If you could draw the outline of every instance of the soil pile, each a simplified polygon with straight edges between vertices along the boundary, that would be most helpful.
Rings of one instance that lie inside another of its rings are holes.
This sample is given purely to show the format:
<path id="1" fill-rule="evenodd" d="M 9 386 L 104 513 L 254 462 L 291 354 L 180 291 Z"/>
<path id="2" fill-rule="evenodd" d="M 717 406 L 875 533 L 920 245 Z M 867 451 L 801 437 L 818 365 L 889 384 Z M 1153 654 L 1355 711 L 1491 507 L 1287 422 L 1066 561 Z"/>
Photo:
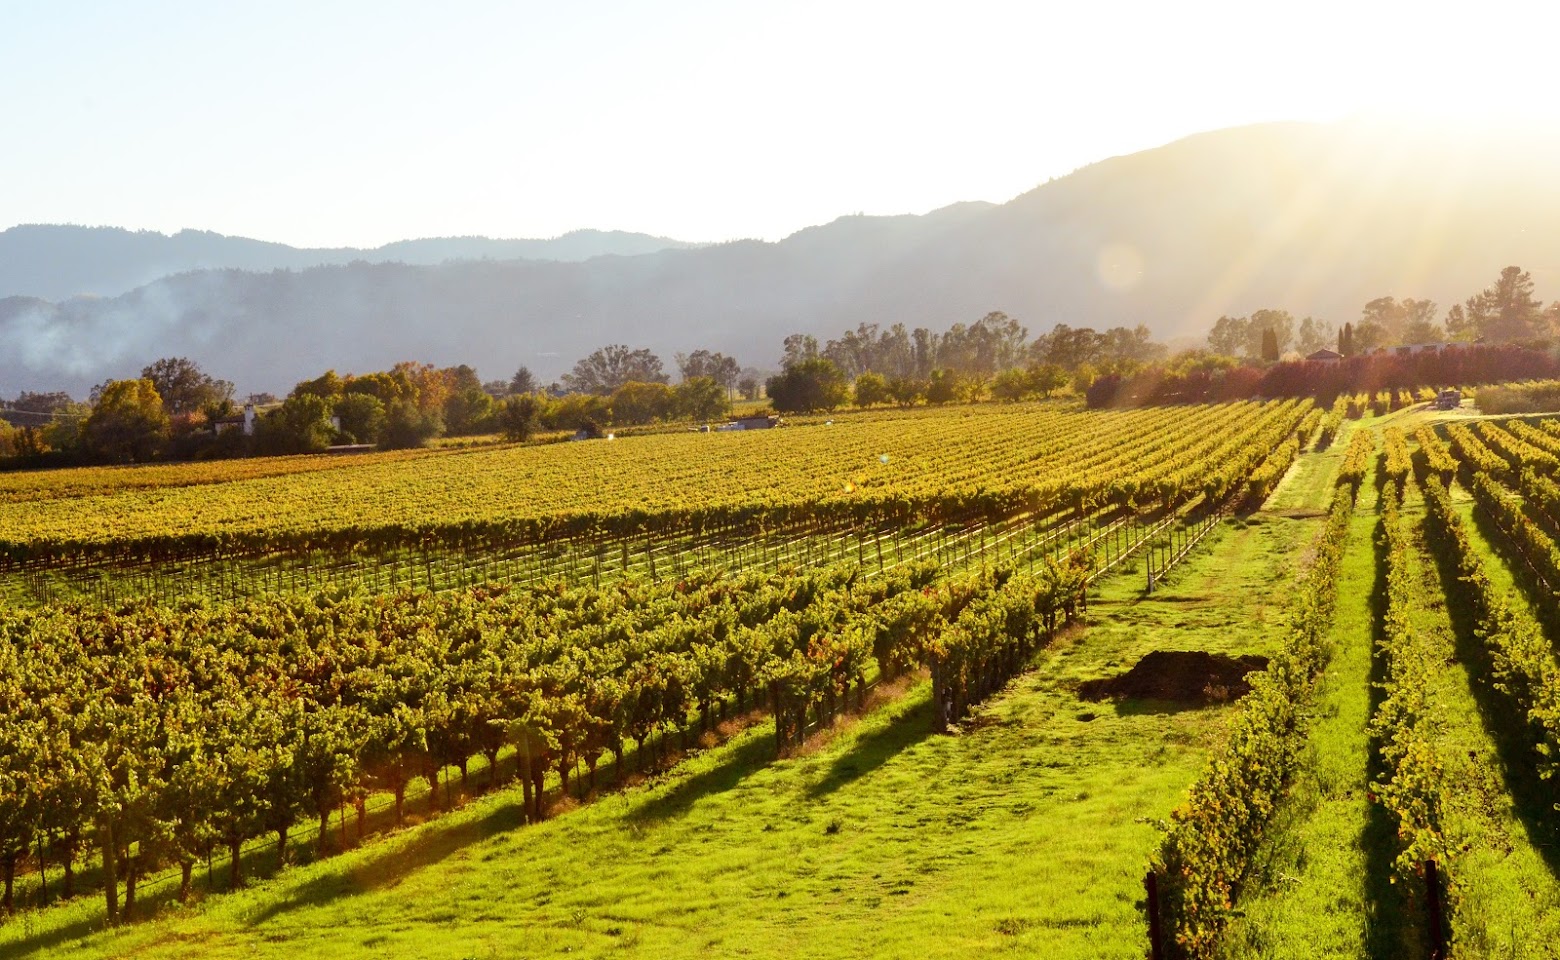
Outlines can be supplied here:
<path id="1" fill-rule="evenodd" d="M 1086 700 L 1125 699 L 1145 699 L 1195 703 L 1216 703 L 1232 701 L 1249 692 L 1248 674 L 1266 669 L 1269 658 L 1253 655 L 1234 657 L 1197 651 L 1180 652 L 1154 651 L 1145 656 L 1126 674 L 1081 683 L 1078 695 Z"/>

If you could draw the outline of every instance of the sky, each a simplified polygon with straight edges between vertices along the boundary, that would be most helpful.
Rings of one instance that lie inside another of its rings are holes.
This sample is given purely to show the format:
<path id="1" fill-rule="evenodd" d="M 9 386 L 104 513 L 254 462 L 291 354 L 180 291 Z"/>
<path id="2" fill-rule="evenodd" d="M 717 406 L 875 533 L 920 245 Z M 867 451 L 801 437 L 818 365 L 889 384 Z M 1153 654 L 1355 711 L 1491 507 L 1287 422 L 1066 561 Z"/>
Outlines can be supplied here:
<path id="1" fill-rule="evenodd" d="M 1273 120 L 1329 121 L 1363 114 L 1435 124 L 1466 117 L 1514 117 L 1560 129 L 1550 41 L 1560 23 L 1560 5 L 1376 3 L 1132 3 L 692 2 L 397 2 L 390 0 L 87 3 L 70 0 L 0 0 L 0 229 L 21 223 L 71 223 L 160 230 L 201 229 L 307 246 L 368 246 L 425 236 L 551 237 L 577 228 L 624 229 L 695 241 L 780 237 L 845 214 L 921 213 L 961 200 L 1003 201 L 1096 160 L 1159 145 L 1199 131 Z"/>

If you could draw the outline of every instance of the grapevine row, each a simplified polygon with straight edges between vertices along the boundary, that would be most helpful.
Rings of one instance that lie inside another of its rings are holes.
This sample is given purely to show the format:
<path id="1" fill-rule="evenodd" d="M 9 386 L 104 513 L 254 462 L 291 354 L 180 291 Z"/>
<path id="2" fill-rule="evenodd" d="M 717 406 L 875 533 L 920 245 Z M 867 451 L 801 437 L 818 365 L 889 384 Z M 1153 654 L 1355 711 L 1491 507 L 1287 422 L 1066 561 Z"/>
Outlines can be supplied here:
<path id="1" fill-rule="evenodd" d="M 1216 748 L 1204 774 L 1191 787 L 1187 800 L 1173 812 L 1171 827 L 1158 852 L 1155 867 L 1160 878 L 1160 908 L 1170 936 L 1171 956 L 1195 958 L 1211 957 L 1254 860 L 1270 818 L 1295 768 L 1306 733 L 1305 706 L 1329 654 L 1325 639 L 1335 598 L 1337 576 L 1353 507 L 1352 493 L 1342 486 L 1336 492 L 1311 564 L 1296 590 L 1293 622 L 1283 649 L 1253 681 L 1251 692 L 1243 699 L 1226 741 Z"/>
<path id="2" fill-rule="evenodd" d="M 327 551 L 343 555 L 429 546 L 475 553 L 571 538 L 615 538 L 714 533 L 736 538 L 809 525 L 882 527 L 1001 518 L 1152 497 L 1164 503 L 1194 496 L 1232 453 L 1248 449 L 1277 422 L 1291 431 L 1310 401 L 1149 412 L 1030 415 L 1030 419 L 972 418 L 974 425 L 920 423 L 921 431 L 828 427 L 768 431 L 748 437 L 652 436 L 630 441 L 488 451 L 379 463 L 327 477 L 302 474 L 210 486 L 25 505 L 0 504 L 0 567 L 93 561 L 121 563 Z"/>
<path id="3" fill-rule="evenodd" d="M 1489 654 L 1497 686 L 1527 718 L 1542 755 L 1546 778 L 1560 772 L 1560 674 L 1550 645 L 1539 626 L 1495 586 L 1486 569 L 1485 562 L 1444 487 L 1433 477 L 1424 487 L 1432 544 L 1456 570 L 1459 596 L 1449 597 L 1447 602 L 1464 604 L 1478 625 L 1478 634 Z"/>
<path id="4" fill-rule="evenodd" d="M 1415 553 L 1400 507 L 1401 492 L 1395 484 L 1384 487 L 1380 523 L 1386 579 L 1386 602 L 1379 649 L 1385 670 L 1381 685 L 1383 695 L 1370 722 L 1370 732 L 1379 749 L 1385 776 L 1373 785 L 1379 800 L 1396 818 L 1399 849 L 1393 865 L 1402 880 L 1417 876 L 1426 860 L 1446 861 L 1451 848 L 1446 840 L 1442 788 L 1445 770 L 1438 746 L 1443 736 L 1443 723 L 1434 691 L 1434 681 L 1443 669 L 1443 659 L 1431 641 L 1435 635 L 1416 629 L 1411 621 L 1411 609 L 1420 602 L 1421 585 L 1410 569 L 1409 558 Z"/>

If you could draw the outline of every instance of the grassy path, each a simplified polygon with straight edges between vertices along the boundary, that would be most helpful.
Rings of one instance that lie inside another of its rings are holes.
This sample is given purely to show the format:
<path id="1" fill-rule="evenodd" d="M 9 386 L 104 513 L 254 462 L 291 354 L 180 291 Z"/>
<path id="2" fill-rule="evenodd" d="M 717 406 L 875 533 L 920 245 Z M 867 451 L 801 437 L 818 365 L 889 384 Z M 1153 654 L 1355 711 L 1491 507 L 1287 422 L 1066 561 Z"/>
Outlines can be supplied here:
<path id="1" fill-rule="evenodd" d="M 1369 800 L 1370 782 L 1379 776 L 1366 728 L 1375 701 L 1372 647 L 1381 590 L 1374 494 L 1366 484 L 1345 555 L 1333 633 L 1335 653 L 1319 691 L 1306 762 L 1267 842 L 1255 890 L 1249 890 L 1223 951 L 1230 958 L 1384 958 L 1424 955 L 1424 919 L 1418 892 L 1390 882 L 1390 864 L 1397 851 L 1394 825 L 1383 809 Z M 1445 597 L 1458 593 L 1454 571 L 1444 568 L 1424 546 L 1422 501 L 1411 493 L 1404 516 L 1413 526 L 1417 551 L 1410 561 L 1424 582 L 1423 603 L 1413 612 L 1414 625 L 1444 646 L 1447 661 L 1435 692 L 1446 734 L 1437 747 L 1446 764 L 1447 832 L 1455 848 L 1451 921 L 1456 957 L 1560 958 L 1560 824 L 1550 804 L 1551 790 L 1537 781 L 1521 723 L 1495 688 L 1473 624 L 1458 616 Z M 1458 493 L 1461 510 L 1497 584 L 1516 587 L 1507 559 L 1478 526 L 1465 494 Z M 1355 429 L 1380 429 L 1393 417 L 1356 424 Z"/>
<path id="2" fill-rule="evenodd" d="M 1476 625 L 1443 600 L 1457 594 L 1456 571 L 1431 560 L 1426 551 L 1426 595 L 1435 600 L 1424 613 L 1421 626 L 1445 638 L 1448 665 L 1437 693 L 1447 721 L 1442 754 L 1447 760 L 1448 836 L 1463 852 L 1452 865 L 1455 896 L 1451 921 L 1456 956 L 1484 958 L 1560 958 L 1560 819 L 1553 807 L 1553 785 L 1538 780 L 1533 752 L 1520 717 L 1513 714 L 1507 697 L 1496 689 Z M 1492 578 L 1532 615 L 1531 598 L 1523 597 L 1502 554 L 1475 521 L 1470 509 L 1464 520 Z"/>
<path id="3" fill-rule="evenodd" d="M 1242 914 L 1230 926 L 1224 946 L 1225 956 L 1247 958 L 1354 958 L 1395 956 L 1403 935 L 1382 903 L 1392 898 L 1383 853 L 1391 838 L 1391 827 L 1374 811 L 1367 794 L 1372 771 L 1366 728 L 1373 705 L 1370 680 L 1378 566 L 1375 553 L 1376 495 L 1369 482 L 1362 489 L 1341 566 L 1331 639 L 1334 653 L 1318 687 L 1313 726 L 1299 772 L 1286 802 L 1277 813 L 1253 881 L 1242 901 Z M 1329 495 L 1337 457 L 1329 473 L 1320 457 L 1314 470 L 1322 481 L 1307 486 L 1313 497 Z M 1347 448 L 1349 430 L 1329 452 Z"/>
<path id="4" fill-rule="evenodd" d="M 1317 520 L 1260 514 L 1221 527 L 1151 598 L 1142 597 L 1138 572 L 1111 579 L 1091 608 L 1089 629 L 1061 639 L 957 736 L 933 736 L 924 682 L 809 754 L 773 763 L 771 737 L 762 725 L 695 757 L 658 783 L 607 798 L 536 827 L 519 827 L 518 800 L 507 792 L 480 799 L 461 812 L 342 856 L 293 869 L 249 889 L 110 934 L 77 927 L 38 929 L 20 941 L 0 934 L 0 957 L 245 957 L 412 956 L 438 958 L 578 956 L 902 957 L 925 958 L 1046 954 L 1048 960 L 1142 957 L 1146 946 L 1140 881 L 1162 819 L 1181 800 L 1230 708 L 1192 709 L 1156 702 L 1087 703 L 1075 695 L 1079 682 L 1124 671 L 1153 649 L 1197 649 L 1230 653 L 1270 653 L 1285 615 L 1286 590 Z"/>

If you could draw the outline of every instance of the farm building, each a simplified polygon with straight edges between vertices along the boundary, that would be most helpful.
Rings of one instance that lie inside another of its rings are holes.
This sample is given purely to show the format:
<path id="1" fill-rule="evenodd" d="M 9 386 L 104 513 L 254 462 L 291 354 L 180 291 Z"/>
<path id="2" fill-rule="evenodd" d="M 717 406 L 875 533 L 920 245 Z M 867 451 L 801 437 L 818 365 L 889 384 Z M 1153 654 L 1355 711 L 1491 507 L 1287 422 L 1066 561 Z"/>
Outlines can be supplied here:
<path id="1" fill-rule="evenodd" d="M 253 436 L 256 417 L 256 412 L 253 404 L 246 404 L 241 415 L 211 420 L 211 427 L 214 434 L 219 435 L 234 430 L 240 430 L 244 436 Z"/>
<path id="2" fill-rule="evenodd" d="M 779 421 L 777 417 L 765 415 L 760 415 L 736 418 L 717 429 L 724 431 L 767 429 L 777 426 Z"/>

